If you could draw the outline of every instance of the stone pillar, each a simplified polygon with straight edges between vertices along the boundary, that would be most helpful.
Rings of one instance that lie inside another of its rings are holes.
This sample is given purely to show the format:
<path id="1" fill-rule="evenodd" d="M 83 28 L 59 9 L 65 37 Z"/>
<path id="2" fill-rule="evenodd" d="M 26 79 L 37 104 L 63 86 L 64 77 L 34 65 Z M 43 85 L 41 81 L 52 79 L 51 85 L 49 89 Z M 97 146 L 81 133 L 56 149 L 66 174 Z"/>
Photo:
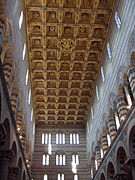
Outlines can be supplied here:
<path id="1" fill-rule="evenodd" d="M 91 168 L 93 172 L 93 176 L 94 176 L 96 171 L 95 164 L 95 158 L 96 157 L 92 156 L 91 161 Z"/>
<path id="2" fill-rule="evenodd" d="M 135 159 L 127 159 L 126 163 L 129 167 L 131 169 L 133 180 L 135 180 Z"/>
<path id="3" fill-rule="evenodd" d="M 131 98 L 128 87 L 128 83 L 125 83 L 124 86 L 124 88 L 127 100 L 129 108 L 132 106 L 132 102 Z"/>
<path id="4" fill-rule="evenodd" d="M 104 155 L 107 151 L 108 147 L 107 135 L 105 127 L 104 126 L 103 131 L 101 135 L 101 139 Z"/>
<path id="5" fill-rule="evenodd" d="M 115 116 L 111 115 L 107 118 L 109 133 L 111 138 L 111 142 L 113 140 L 117 133 L 115 119 L 114 121 L 114 117 Z"/>
<path id="6" fill-rule="evenodd" d="M 135 100 L 135 66 L 131 65 L 130 67 L 129 65 L 127 72 L 128 78 L 130 85 L 133 95 L 133 96 Z"/>
<path id="7" fill-rule="evenodd" d="M 8 170 L 8 180 L 17 180 L 17 177 L 19 172 L 19 168 L 15 167 L 9 167 Z"/>
<path id="8" fill-rule="evenodd" d="M 9 180 L 8 177 L 8 167 L 9 163 L 13 158 L 13 152 L 10 150 L 6 150 L 8 151 L 0 151 L 0 180 Z"/>
<path id="9" fill-rule="evenodd" d="M 98 168 L 100 165 L 101 161 L 101 157 L 100 146 L 98 144 L 95 149 L 96 153 L 96 157 Z"/>
<path id="10" fill-rule="evenodd" d="M 127 109 L 127 105 L 125 100 L 125 96 L 122 92 L 121 94 L 117 95 L 116 100 L 116 104 L 118 112 L 119 117 L 120 119 L 120 123 L 122 123 L 124 121 L 128 111 Z"/>

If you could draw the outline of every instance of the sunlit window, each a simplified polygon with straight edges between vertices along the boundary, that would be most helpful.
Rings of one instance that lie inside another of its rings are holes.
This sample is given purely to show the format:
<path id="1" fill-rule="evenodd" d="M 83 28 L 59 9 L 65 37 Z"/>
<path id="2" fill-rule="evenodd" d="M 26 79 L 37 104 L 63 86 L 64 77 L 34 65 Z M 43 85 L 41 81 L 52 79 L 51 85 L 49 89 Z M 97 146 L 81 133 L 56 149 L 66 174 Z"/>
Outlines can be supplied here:
<path id="1" fill-rule="evenodd" d="M 111 50 L 110 45 L 111 44 L 107 43 L 107 50 L 109 58 L 112 59 L 112 54 Z"/>
<path id="2" fill-rule="evenodd" d="M 118 29 L 120 29 L 121 26 L 121 22 L 120 17 L 119 17 L 117 12 L 115 12 L 115 21 Z"/>
<path id="3" fill-rule="evenodd" d="M 33 119 L 33 109 L 32 107 L 31 114 L 31 123 Z"/>
<path id="4" fill-rule="evenodd" d="M 115 120 L 117 131 L 119 129 L 120 125 L 120 123 L 117 113 L 115 113 Z"/>
<path id="5" fill-rule="evenodd" d="M 99 96 L 98 87 L 96 85 L 96 93 L 97 99 L 99 102 Z"/>
<path id="6" fill-rule="evenodd" d="M 57 180 L 64 180 L 64 174 L 58 174 L 57 176 Z"/>
<path id="7" fill-rule="evenodd" d="M 91 108 L 91 116 L 92 120 L 94 118 L 94 114 L 92 106 Z"/>
<path id="8" fill-rule="evenodd" d="M 65 144 L 65 134 L 63 133 L 57 133 L 56 136 L 56 144 Z"/>
<path id="9" fill-rule="evenodd" d="M 25 59 L 26 49 L 26 44 L 24 42 L 23 52 L 23 56 L 22 54 L 23 57 L 23 61 Z"/>
<path id="10" fill-rule="evenodd" d="M 95 167 L 96 171 L 98 168 L 98 164 L 96 158 L 95 160 Z"/>
<path id="11" fill-rule="evenodd" d="M 44 180 L 48 180 L 48 175 L 46 173 L 44 176 Z"/>
<path id="12" fill-rule="evenodd" d="M 49 165 L 49 155 L 48 154 L 44 154 L 42 160 L 42 165 Z"/>
<path id="13" fill-rule="evenodd" d="M 74 180 L 78 180 L 78 175 L 76 173 L 74 176 Z"/>
<path id="14" fill-rule="evenodd" d="M 91 169 L 91 177 L 93 180 L 93 169 Z"/>
<path id="15" fill-rule="evenodd" d="M 101 65 L 101 74 L 103 82 L 105 81 L 105 77 L 103 67 Z"/>
<path id="16" fill-rule="evenodd" d="M 29 72 L 27 68 L 26 75 L 25 82 L 27 86 L 28 80 L 28 78 Z"/>
<path id="17" fill-rule="evenodd" d="M 31 88 L 29 91 L 28 102 L 29 105 L 31 101 Z"/>
<path id="18" fill-rule="evenodd" d="M 64 154 L 60 154 L 58 155 L 57 153 L 56 158 L 56 165 L 66 165 L 66 161 L 65 156 Z"/>
<path id="19" fill-rule="evenodd" d="M 101 156 L 101 160 L 104 156 L 104 153 L 102 147 L 100 150 Z"/>
<path id="20" fill-rule="evenodd" d="M 42 136 L 42 144 L 51 144 L 51 133 L 43 133 Z"/>
<path id="21" fill-rule="evenodd" d="M 107 136 L 108 146 L 112 145 L 111 144 L 111 139 L 109 134 L 107 134 Z"/>
<path id="22" fill-rule="evenodd" d="M 23 20 L 23 12 L 22 10 L 19 18 L 19 29 L 21 29 Z"/>
<path id="23" fill-rule="evenodd" d="M 79 144 L 79 134 L 77 133 L 71 133 L 70 136 L 70 144 Z"/>
<path id="24" fill-rule="evenodd" d="M 78 154 L 73 154 L 72 157 L 72 163 L 78 165 L 79 165 L 79 158 Z"/>

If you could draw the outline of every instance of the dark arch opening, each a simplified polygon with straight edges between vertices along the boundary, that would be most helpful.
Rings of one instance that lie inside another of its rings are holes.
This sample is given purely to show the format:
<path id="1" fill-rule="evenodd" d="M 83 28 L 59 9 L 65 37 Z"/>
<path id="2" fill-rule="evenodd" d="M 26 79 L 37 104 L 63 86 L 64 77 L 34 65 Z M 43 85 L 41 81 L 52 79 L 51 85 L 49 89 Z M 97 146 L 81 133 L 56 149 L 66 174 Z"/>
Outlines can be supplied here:
<path id="1" fill-rule="evenodd" d="M 26 180 L 25 170 L 23 173 L 23 180 Z"/>
<path id="2" fill-rule="evenodd" d="M 105 176 L 102 172 L 100 180 L 105 180 Z"/>
<path id="3" fill-rule="evenodd" d="M 113 180 L 114 178 L 115 172 L 113 164 L 110 162 L 109 163 L 107 169 L 107 180 Z"/>
<path id="4" fill-rule="evenodd" d="M 14 141 L 12 145 L 12 148 L 11 148 L 13 152 L 14 156 L 12 161 L 12 165 L 15 166 L 16 166 L 17 160 L 17 151 L 16 142 Z"/>
<path id="5" fill-rule="evenodd" d="M 3 143 L 4 146 L 3 147 L 8 150 L 10 147 L 10 127 L 9 120 L 7 119 L 5 119 L 4 123 L 4 127 L 6 132 L 4 144 Z"/>
<path id="6" fill-rule="evenodd" d="M 117 152 L 117 157 L 116 161 L 117 165 L 117 176 L 121 176 L 120 177 L 124 179 L 122 180 L 129 180 L 127 179 L 133 180 L 130 168 L 128 167 L 126 163 L 127 157 L 126 153 L 123 147 L 120 147 Z"/>
<path id="7" fill-rule="evenodd" d="M 18 163 L 19 172 L 18 175 L 18 180 L 21 180 L 22 174 L 22 160 L 20 156 Z"/>

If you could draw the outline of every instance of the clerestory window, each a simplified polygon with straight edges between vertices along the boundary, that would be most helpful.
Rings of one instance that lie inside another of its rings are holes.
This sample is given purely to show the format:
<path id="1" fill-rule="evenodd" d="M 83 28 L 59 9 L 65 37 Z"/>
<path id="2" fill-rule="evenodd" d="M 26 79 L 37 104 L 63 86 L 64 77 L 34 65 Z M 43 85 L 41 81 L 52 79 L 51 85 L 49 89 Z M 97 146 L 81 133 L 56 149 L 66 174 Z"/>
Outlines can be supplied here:
<path id="1" fill-rule="evenodd" d="M 79 158 L 78 154 L 73 154 L 72 157 L 72 164 L 80 165 L 79 164 Z"/>
<path id="2" fill-rule="evenodd" d="M 43 133 L 42 136 L 42 144 L 51 144 L 51 133 Z"/>
<path id="3" fill-rule="evenodd" d="M 57 154 L 56 157 L 56 165 L 66 165 L 66 159 L 65 154 Z"/>
<path id="4" fill-rule="evenodd" d="M 64 180 L 64 174 L 58 174 L 57 176 L 57 180 Z"/>
<path id="5" fill-rule="evenodd" d="M 42 158 L 42 165 L 46 165 L 47 167 L 49 164 L 49 155 L 48 154 L 44 154 Z"/>
<path id="6" fill-rule="evenodd" d="M 65 144 L 65 134 L 63 133 L 57 133 L 56 136 L 56 144 Z"/>
<path id="7" fill-rule="evenodd" d="M 70 144 L 79 144 L 79 134 L 77 133 L 71 133 L 70 136 Z"/>

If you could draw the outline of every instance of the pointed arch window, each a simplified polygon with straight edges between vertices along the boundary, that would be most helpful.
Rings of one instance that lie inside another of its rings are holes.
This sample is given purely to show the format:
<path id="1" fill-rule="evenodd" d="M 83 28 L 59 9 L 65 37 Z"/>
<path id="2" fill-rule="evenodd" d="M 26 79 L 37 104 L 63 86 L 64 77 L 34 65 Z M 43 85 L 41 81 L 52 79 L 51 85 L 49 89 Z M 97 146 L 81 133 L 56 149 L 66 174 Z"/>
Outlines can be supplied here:
<path id="1" fill-rule="evenodd" d="M 56 144 L 65 144 L 65 134 L 60 132 L 61 133 L 57 133 L 56 136 Z"/>
<path id="2" fill-rule="evenodd" d="M 77 133 L 71 133 L 70 136 L 70 144 L 79 144 L 79 134 Z"/>
<path id="3" fill-rule="evenodd" d="M 58 174 L 57 176 L 57 180 L 64 180 L 64 174 Z"/>
<path id="4" fill-rule="evenodd" d="M 80 165 L 79 164 L 79 155 L 77 154 L 72 154 L 72 164 Z"/>
<path id="5" fill-rule="evenodd" d="M 46 173 L 44 176 L 44 180 L 48 180 L 48 175 Z"/>
<path id="6" fill-rule="evenodd" d="M 47 154 L 43 154 L 42 161 L 42 165 L 44 165 L 48 166 L 49 164 L 49 155 Z"/>
<path id="7" fill-rule="evenodd" d="M 78 175 L 76 173 L 74 176 L 74 180 L 79 180 Z"/>
<path id="8" fill-rule="evenodd" d="M 118 29 L 120 29 L 121 25 L 121 21 L 120 17 L 119 17 L 117 12 L 115 12 L 115 21 Z"/>
<path id="9" fill-rule="evenodd" d="M 51 133 L 43 133 L 42 136 L 42 144 L 51 144 Z"/>
<path id="10" fill-rule="evenodd" d="M 110 61 L 112 58 L 112 52 L 110 46 L 109 42 L 108 44 L 107 42 L 107 50 Z"/>
<path id="11" fill-rule="evenodd" d="M 19 29 L 21 29 L 23 20 L 23 12 L 22 10 L 19 18 Z"/>
<path id="12" fill-rule="evenodd" d="M 66 165 L 66 158 L 65 154 L 56 154 L 56 165 L 62 165 L 60 166 L 65 165 Z"/>

